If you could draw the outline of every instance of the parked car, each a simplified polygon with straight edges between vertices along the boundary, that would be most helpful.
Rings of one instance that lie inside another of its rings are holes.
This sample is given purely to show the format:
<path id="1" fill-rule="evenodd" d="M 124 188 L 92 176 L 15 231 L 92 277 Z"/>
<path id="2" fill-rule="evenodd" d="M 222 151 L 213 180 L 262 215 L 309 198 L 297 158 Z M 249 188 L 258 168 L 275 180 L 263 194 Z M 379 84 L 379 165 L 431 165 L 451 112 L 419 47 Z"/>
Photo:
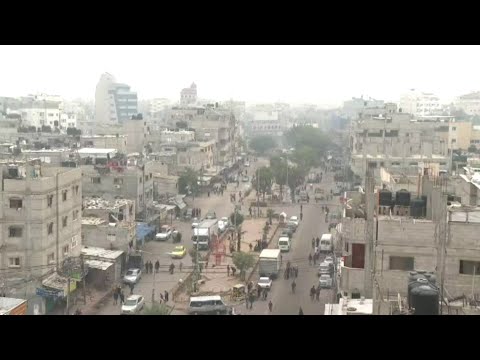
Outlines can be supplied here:
<path id="1" fill-rule="evenodd" d="M 126 284 L 137 284 L 140 279 L 141 279 L 141 275 L 142 273 L 140 269 L 128 269 L 123 279 L 123 282 Z"/>
<path id="2" fill-rule="evenodd" d="M 281 234 L 280 237 L 289 237 L 291 240 L 293 232 L 291 231 L 287 228 L 288 229 L 284 229 Z"/>
<path id="3" fill-rule="evenodd" d="M 321 288 L 326 288 L 330 289 L 332 287 L 333 283 L 332 277 L 330 275 L 326 274 L 322 274 L 319 279 L 319 284 Z"/>
<path id="4" fill-rule="evenodd" d="M 218 222 L 218 228 L 220 232 L 223 232 L 227 230 L 230 224 L 229 225 L 229 221 L 228 217 L 222 217 Z"/>
<path id="5" fill-rule="evenodd" d="M 210 219 L 214 219 L 218 218 L 216 216 L 216 212 L 212 210 L 208 211 L 210 212 L 207 212 L 205 219 L 212 220 Z"/>
<path id="6" fill-rule="evenodd" d="M 184 257 L 186 255 L 187 251 L 185 246 L 176 246 L 170 254 L 170 256 L 174 259 L 180 259 Z"/>
<path id="7" fill-rule="evenodd" d="M 325 274 L 330 275 L 334 269 L 334 267 L 333 263 L 323 262 L 319 265 L 318 271 L 318 275 L 320 276 Z"/>
<path id="8" fill-rule="evenodd" d="M 156 234 L 156 240 L 161 241 L 166 241 L 171 237 L 172 233 L 172 228 L 168 225 L 163 225 L 160 230 L 160 232 Z"/>
<path id="9" fill-rule="evenodd" d="M 257 284 L 258 284 L 259 287 L 263 289 L 267 289 L 270 290 L 272 285 L 272 280 L 268 277 L 260 277 L 260 278 Z"/>
<path id="10" fill-rule="evenodd" d="M 294 223 L 298 228 L 299 222 L 299 220 L 297 216 L 291 216 L 289 222 L 292 223 Z"/>
<path id="11" fill-rule="evenodd" d="M 126 300 L 122 306 L 121 311 L 122 314 L 136 314 L 138 313 L 144 308 L 145 304 L 145 300 L 143 296 L 139 295 L 130 295 Z"/>
<path id="12" fill-rule="evenodd" d="M 198 226 L 200 222 L 200 220 L 199 219 L 195 217 L 194 219 L 193 217 L 192 225 L 192 229 L 198 227 Z"/>
<path id="13" fill-rule="evenodd" d="M 188 210 L 187 208 L 184 214 L 184 217 L 186 220 L 194 218 L 193 217 L 193 210 L 192 208 L 188 208 Z"/>

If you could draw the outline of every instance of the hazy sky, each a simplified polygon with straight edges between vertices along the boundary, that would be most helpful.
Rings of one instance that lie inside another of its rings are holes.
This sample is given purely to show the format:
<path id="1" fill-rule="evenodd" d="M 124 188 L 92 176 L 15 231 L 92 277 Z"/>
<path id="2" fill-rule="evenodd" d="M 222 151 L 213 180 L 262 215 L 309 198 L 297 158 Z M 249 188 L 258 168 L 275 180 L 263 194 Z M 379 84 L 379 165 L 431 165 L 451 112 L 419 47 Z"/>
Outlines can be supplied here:
<path id="1" fill-rule="evenodd" d="M 78 98 L 93 99 L 97 82 L 104 71 L 114 75 L 118 82 L 128 83 L 141 99 L 165 97 L 177 100 L 181 89 L 196 81 L 199 97 L 220 100 L 232 98 L 249 102 L 263 102 L 282 101 L 294 103 L 340 104 L 344 100 L 363 94 L 385 100 L 398 101 L 401 94 L 411 88 L 434 92 L 444 100 L 475 90 L 480 90 L 480 46 L 231 46 L 1 46 L 0 47 L 0 96 L 18 96 L 39 92 L 61 95 L 68 99 Z"/>

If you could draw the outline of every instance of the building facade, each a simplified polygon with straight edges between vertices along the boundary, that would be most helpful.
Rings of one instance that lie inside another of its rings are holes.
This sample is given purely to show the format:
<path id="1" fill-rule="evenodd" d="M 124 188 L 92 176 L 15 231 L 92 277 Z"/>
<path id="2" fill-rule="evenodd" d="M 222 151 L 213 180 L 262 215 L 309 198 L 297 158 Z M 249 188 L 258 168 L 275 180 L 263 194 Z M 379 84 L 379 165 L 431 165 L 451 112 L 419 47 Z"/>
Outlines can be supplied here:
<path id="1" fill-rule="evenodd" d="M 401 96 L 399 107 L 403 112 L 411 114 L 417 116 L 441 115 L 441 107 L 440 102 L 438 97 L 432 93 L 427 93 L 413 89 Z"/>
<path id="2" fill-rule="evenodd" d="M 180 104 L 183 106 L 187 105 L 194 104 L 197 102 L 197 87 L 195 83 L 192 83 L 190 87 L 182 89 L 180 95 Z"/>

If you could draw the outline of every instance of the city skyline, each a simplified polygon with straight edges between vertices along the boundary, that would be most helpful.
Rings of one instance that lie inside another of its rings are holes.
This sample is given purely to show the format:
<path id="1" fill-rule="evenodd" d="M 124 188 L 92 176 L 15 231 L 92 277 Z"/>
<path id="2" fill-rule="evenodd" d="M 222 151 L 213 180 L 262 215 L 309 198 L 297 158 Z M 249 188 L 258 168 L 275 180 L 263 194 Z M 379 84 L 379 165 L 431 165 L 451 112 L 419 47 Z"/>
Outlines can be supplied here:
<path id="1" fill-rule="evenodd" d="M 480 48 L 475 46 L 251 46 L 48 46 L 1 46 L 0 53 L 4 52 L 0 74 L 0 96 L 23 96 L 33 93 L 57 94 L 68 100 L 79 98 L 90 100 L 94 99 L 96 85 L 102 73 L 108 72 L 114 75 L 119 82 L 128 84 L 141 100 L 156 98 L 167 98 L 178 102 L 181 90 L 194 82 L 198 85 L 198 98 L 221 100 L 235 99 L 250 102 L 261 102 L 314 103 L 323 106 L 340 106 L 343 101 L 362 95 L 384 100 L 398 102 L 402 94 L 413 88 L 438 95 L 442 102 L 450 102 L 457 96 L 477 90 L 480 82 L 480 74 L 475 73 L 476 65 L 480 59 Z M 4 54 L 17 54 L 10 57 Z"/>

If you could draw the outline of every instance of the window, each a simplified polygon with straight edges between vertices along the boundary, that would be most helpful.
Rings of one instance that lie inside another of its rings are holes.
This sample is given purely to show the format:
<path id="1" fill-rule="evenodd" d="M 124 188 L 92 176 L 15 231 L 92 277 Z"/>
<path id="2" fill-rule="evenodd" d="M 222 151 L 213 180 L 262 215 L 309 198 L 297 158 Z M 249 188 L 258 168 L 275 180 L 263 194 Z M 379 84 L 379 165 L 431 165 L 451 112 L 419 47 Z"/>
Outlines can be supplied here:
<path id="1" fill-rule="evenodd" d="M 71 242 L 71 249 L 73 249 L 77 246 L 78 242 L 78 237 L 80 236 L 76 235 L 72 237 Z"/>
<path id="2" fill-rule="evenodd" d="M 116 185 L 123 185 L 123 180 L 124 182 L 123 178 L 114 178 L 113 184 L 114 183 Z"/>
<path id="3" fill-rule="evenodd" d="M 20 257 L 12 257 L 10 258 L 9 259 L 9 267 L 20 267 Z"/>
<path id="4" fill-rule="evenodd" d="M 75 185 L 73 188 L 73 191 L 75 195 L 78 195 L 79 191 L 79 185 Z"/>
<path id="5" fill-rule="evenodd" d="M 55 255 L 54 253 L 50 253 L 47 257 L 47 263 L 50 264 L 54 263 L 55 261 Z"/>
<path id="6" fill-rule="evenodd" d="M 480 271 L 480 261 L 474 261 L 460 260 L 459 273 L 462 274 L 473 275 L 475 272 L 475 275 L 479 275 Z"/>
<path id="7" fill-rule="evenodd" d="M 153 174 L 151 172 L 149 176 L 150 176 L 150 180 L 151 179 L 153 178 Z"/>
<path id="8" fill-rule="evenodd" d="M 62 192 L 62 197 L 63 201 L 66 201 L 67 199 L 67 192 L 69 191 L 65 190 Z"/>
<path id="9" fill-rule="evenodd" d="M 68 216 L 64 216 L 62 219 L 62 226 L 65 228 L 67 226 L 68 220 Z"/>
<path id="10" fill-rule="evenodd" d="M 72 220 L 74 221 L 78 219 L 79 210 L 74 210 L 72 214 Z"/>
<path id="11" fill-rule="evenodd" d="M 394 256 L 390 256 L 389 261 L 389 269 L 392 270 L 398 270 L 409 271 L 414 270 L 414 257 L 406 257 Z"/>
<path id="12" fill-rule="evenodd" d="M 92 177 L 91 179 L 91 183 L 96 184 L 100 184 L 101 182 L 101 178 L 99 177 Z"/>
<path id="13" fill-rule="evenodd" d="M 10 227 L 9 228 L 9 237 L 22 237 L 23 232 L 23 228 L 18 226 L 12 226 Z"/>
<path id="14" fill-rule="evenodd" d="M 17 209 L 21 209 L 23 207 L 23 203 L 22 199 L 10 199 L 10 208 Z"/>
<path id="15" fill-rule="evenodd" d="M 47 231 L 48 235 L 54 234 L 53 233 L 53 224 L 54 226 L 53 222 L 52 222 L 48 224 L 47 227 Z"/>
<path id="16" fill-rule="evenodd" d="M 69 245 L 65 245 L 62 249 L 64 257 L 68 256 L 69 250 Z"/>
<path id="17" fill-rule="evenodd" d="M 53 195 L 48 195 L 47 198 L 47 206 L 51 208 L 53 204 Z"/>
<path id="18" fill-rule="evenodd" d="M 107 234 L 107 240 L 110 242 L 115 242 L 116 238 L 116 234 Z"/>
<path id="19" fill-rule="evenodd" d="M 456 143 L 456 139 L 452 139 L 452 144 L 455 143 Z"/>

